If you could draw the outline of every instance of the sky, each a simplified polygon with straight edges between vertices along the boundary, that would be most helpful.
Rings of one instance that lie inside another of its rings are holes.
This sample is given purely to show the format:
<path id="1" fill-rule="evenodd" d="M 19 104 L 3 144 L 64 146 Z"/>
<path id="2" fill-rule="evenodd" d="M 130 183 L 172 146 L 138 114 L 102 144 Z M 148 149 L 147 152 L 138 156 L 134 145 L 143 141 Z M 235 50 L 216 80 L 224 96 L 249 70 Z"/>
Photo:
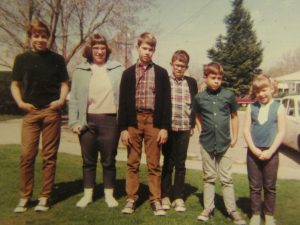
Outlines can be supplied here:
<path id="1" fill-rule="evenodd" d="M 221 34 L 226 35 L 226 29 L 224 19 L 232 10 L 231 0 L 152 0 L 156 7 L 143 13 L 141 17 L 144 22 L 138 32 L 150 31 L 157 37 L 157 46 L 153 61 L 169 69 L 170 60 L 173 52 L 179 49 L 183 49 L 187 51 L 191 57 L 190 62 L 190 67 L 192 71 L 197 71 L 201 70 L 203 64 L 209 62 L 207 55 L 207 50 L 215 45 L 216 38 Z M 300 0 L 244 0 L 244 6 L 249 12 L 254 22 L 253 27 L 257 35 L 257 39 L 261 41 L 264 49 L 264 55 L 261 69 L 266 70 L 280 62 L 283 56 L 294 51 L 300 47 Z M 136 51 L 133 51 L 133 56 L 137 58 Z"/>

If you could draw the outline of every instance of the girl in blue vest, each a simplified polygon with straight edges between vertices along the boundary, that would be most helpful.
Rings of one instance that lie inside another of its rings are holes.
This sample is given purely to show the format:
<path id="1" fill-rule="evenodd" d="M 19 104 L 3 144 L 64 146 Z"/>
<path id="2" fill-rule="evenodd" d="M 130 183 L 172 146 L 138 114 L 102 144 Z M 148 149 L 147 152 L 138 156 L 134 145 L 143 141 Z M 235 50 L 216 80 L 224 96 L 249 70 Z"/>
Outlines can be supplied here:
<path id="1" fill-rule="evenodd" d="M 249 105 L 246 111 L 244 133 L 245 139 L 248 145 L 247 162 L 248 177 L 250 190 L 250 197 L 252 217 L 251 216 L 250 225 L 261 225 L 261 217 L 262 209 L 265 216 L 265 225 L 275 225 L 274 215 L 276 196 L 276 183 L 279 160 L 278 153 L 278 149 L 283 139 L 285 132 L 285 111 L 283 106 L 272 98 L 276 88 L 273 81 L 267 76 L 262 74 L 255 77 L 252 84 L 252 95 L 256 100 L 255 102 Z M 264 203 L 262 207 L 261 193 L 264 189 Z"/>

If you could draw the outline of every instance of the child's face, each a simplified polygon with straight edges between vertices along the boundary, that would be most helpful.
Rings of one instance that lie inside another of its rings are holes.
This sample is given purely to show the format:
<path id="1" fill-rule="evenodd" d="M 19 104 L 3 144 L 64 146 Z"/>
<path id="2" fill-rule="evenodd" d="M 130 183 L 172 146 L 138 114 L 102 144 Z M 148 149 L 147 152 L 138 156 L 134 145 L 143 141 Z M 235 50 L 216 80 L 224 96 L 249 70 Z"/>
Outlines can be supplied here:
<path id="1" fill-rule="evenodd" d="M 171 63 L 173 75 L 176 77 L 174 78 L 181 79 L 184 75 L 184 74 L 188 67 L 187 64 L 179 60 L 176 60 Z"/>
<path id="2" fill-rule="evenodd" d="M 105 63 L 106 62 L 106 58 L 107 50 L 106 45 L 102 44 L 97 44 L 92 46 L 92 53 L 93 63 L 96 64 L 101 65 Z"/>
<path id="3" fill-rule="evenodd" d="M 139 46 L 137 46 L 138 56 L 139 54 L 139 59 L 142 63 L 147 64 L 151 62 L 152 61 L 152 57 L 155 51 L 155 48 L 146 43 L 141 43 L 141 45 Z"/>
<path id="4" fill-rule="evenodd" d="M 220 88 L 222 81 L 222 77 L 223 79 L 222 75 L 218 74 L 209 74 L 205 79 L 206 84 L 209 89 L 213 90 L 217 90 Z"/>
<path id="5" fill-rule="evenodd" d="M 265 104 L 269 103 L 272 98 L 273 92 L 273 88 L 269 87 L 271 86 L 267 86 L 262 88 L 256 93 L 256 98 L 259 102 L 261 104 Z"/>
<path id="6" fill-rule="evenodd" d="M 30 39 L 32 48 L 32 50 L 36 52 L 45 51 L 47 48 L 48 40 L 49 38 L 46 32 L 33 32 Z"/>

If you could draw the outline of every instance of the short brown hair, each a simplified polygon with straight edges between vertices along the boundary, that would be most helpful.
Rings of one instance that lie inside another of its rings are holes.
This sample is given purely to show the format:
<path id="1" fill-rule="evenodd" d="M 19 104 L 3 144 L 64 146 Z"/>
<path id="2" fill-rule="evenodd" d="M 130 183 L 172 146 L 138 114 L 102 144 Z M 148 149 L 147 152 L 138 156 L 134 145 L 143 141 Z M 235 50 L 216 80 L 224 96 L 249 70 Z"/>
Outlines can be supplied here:
<path id="1" fill-rule="evenodd" d="M 27 30 L 27 34 L 30 39 L 32 35 L 34 33 L 46 33 L 48 38 L 50 35 L 50 31 L 47 25 L 40 20 L 38 19 L 34 20 L 33 20 L 29 26 Z"/>
<path id="2" fill-rule="evenodd" d="M 212 62 L 208 64 L 205 64 L 203 67 L 203 72 L 205 77 L 206 77 L 210 74 L 219 75 L 223 76 L 224 74 L 224 70 L 221 64 L 220 64 L 216 62 Z"/>
<path id="3" fill-rule="evenodd" d="M 260 74 L 255 76 L 252 82 L 251 91 L 250 89 L 251 97 L 254 98 L 255 98 L 257 93 L 262 89 L 266 87 L 270 87 L 274 89 L 274 93 L 276 92 L 277 88 L 277 81 L 273 79 L 269 76 L 265 74 Z"/>
<path id="4" fill-rule="evenodd" d="M 139 46 L 143 43 L 145 43 L 149 45 L 154 48 L 156 47 L 156 38 L 152 34 L 148 32 L 143 32 L 145 33 L 142 33 L 139 37 L 137 41 L 137 45 Z"/>
<path id="5" fill-rule="evenodd" d="M 181 62 L 185 63 L 187 65 L 189 64 L 189 60 L 190 58 L 187 52 L 183 50 L 179 50 L 175 51 L 172 57 L 172 63 L 177 60 L 179 60 Z"/>
<path id="6" fill-rule="evenodd" d="M 93 61 L 92 48 L 94 45 L 101 44 L 106 46 L 106 61 L 107 61 L 111 53 L 111 49 L 109 47 L 107 43 L 107 41 L 105 37 L 97 33 L 93 34 L 88 38 L 88 39 L 84 48 L 82 56 L 87 59 L 87 61 L 91 63 Z"/>

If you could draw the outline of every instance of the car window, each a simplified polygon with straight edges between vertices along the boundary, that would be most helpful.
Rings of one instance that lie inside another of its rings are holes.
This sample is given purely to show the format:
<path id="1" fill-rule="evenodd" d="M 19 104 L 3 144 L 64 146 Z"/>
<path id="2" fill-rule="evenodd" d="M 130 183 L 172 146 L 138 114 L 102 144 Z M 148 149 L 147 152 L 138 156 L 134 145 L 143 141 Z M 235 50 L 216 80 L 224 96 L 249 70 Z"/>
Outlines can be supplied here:
<path id="1" fill-rule="evenodd" d="M 287 115 L 291 116 L 295 116 L 295 100 L 294 99 L 290 99 L 287 111 Z"/>
<path id="2" fill-rule="evenodd" d="M 288 99 L 284 99 L 283 98 L 282 103 L 287 110 L 288 103 Z"/>

